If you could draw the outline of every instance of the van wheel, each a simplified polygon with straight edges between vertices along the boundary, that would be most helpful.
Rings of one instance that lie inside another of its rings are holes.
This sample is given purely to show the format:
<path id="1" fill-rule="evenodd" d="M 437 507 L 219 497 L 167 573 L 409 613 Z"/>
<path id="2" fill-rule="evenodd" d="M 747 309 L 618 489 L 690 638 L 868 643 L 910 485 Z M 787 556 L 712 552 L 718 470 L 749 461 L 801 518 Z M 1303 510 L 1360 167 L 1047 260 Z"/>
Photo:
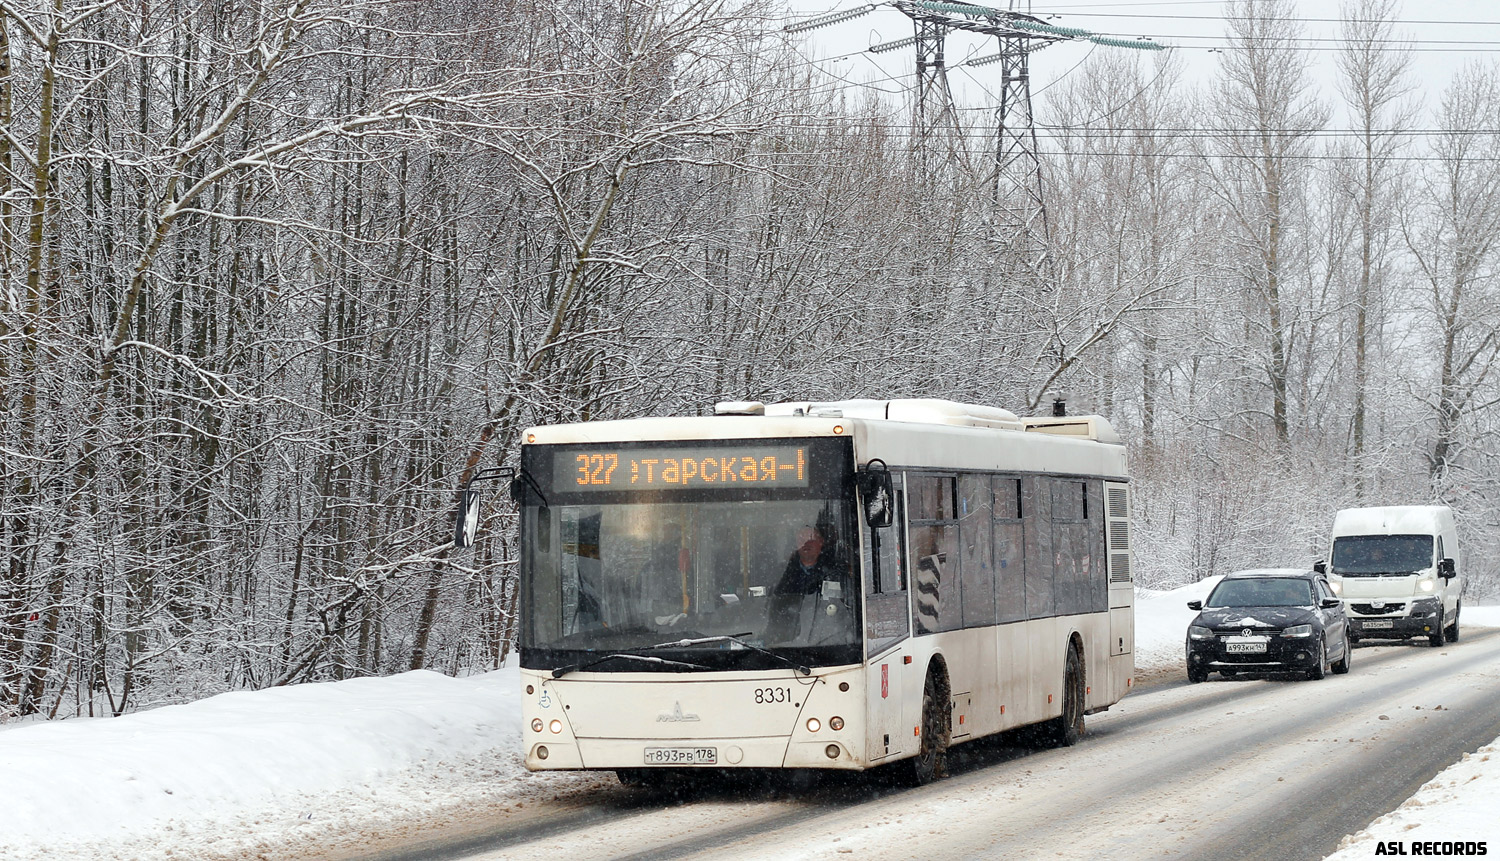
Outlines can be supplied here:
<path id="1" fill-rule="evenodd" d="M 902 783 L 914 786 L 924 785 L 946 775 L 946 753 L 949 737 L 946 705 L 935 673 L 929 672 L 924 686 L 920 746 L 916 756 L 900 762 Z"/>
<path id="2" fill-rule="evenodd" d="M 1339 661 L 1333 663 L 1330 667 L 1335 674 L 1346 674 L 1350 671 L 1352 656 L 1352 641 L 1346 631 L 1345 641 L 1343 653 Z"/>
<path id="3" fill-rule="evenodd" d="M 1445 629 L 1445 622 L 1442 611 L 1440 610 L 1439 617 L 1436 625 L 1429 637 L 1430 646 L 1435 647 L 1440 647 L 1444 646 L 1446 642 Z"/>
<path id="4" fill-rule="evenodd" d="M 1457 642 L 1459 639 L 1459 619 L 1461 612 L 1461 600 L 1456 605 L 1453 621 L 1446 631 L 1446 637 L 1449 642 Z"/>
<path id="5" fill-rule="evenodd" d="M 1046 737 L 1053 746 L 1061 747 L 1072 746 L 1078 742 L 1084 732 L 1085 690 L 1082 660 L 1076 648 L 1070 644 L 1066 661 L 1061 715 L 1048 723 Z"/>

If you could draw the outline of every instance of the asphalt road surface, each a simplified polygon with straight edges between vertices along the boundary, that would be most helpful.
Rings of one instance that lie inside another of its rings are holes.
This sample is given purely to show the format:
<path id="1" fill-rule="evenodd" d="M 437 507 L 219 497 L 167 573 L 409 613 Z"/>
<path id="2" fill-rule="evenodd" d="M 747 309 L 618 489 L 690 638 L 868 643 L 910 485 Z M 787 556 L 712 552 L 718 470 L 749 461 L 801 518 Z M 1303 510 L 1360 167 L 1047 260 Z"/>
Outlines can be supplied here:
<path id="1" fill-rule="evenodd" d="M 1015 733 L 953 749 L 948 778 L 922 788 L 897 788 L 871 775 L 782 775 L 763 781 L 713 781 L 672 791 L 630 790 L 602 781 L 597 787 L 517 811 L 483 810 L 425 831 L 376 836 L 355 851 L 335 853 L 329 858 L 424 859 L 832 859 L 1034 859 L 1038 858 L 1319 859 L 1334 850 L 1340 838 L 1394 808 L 1443 768 L 1500 735 L 1500 630 L 1470 629 L 1460 642 L 1438 649 L 1415 645 L 1356 646 L 1352 673 L 1319 681 L 1243 677 L 1189 685 L 1182 673 L 1142 688 L 1104 714 L 1089 716 L 1086 738 L 1071 750 L 1033 748 Z"/>

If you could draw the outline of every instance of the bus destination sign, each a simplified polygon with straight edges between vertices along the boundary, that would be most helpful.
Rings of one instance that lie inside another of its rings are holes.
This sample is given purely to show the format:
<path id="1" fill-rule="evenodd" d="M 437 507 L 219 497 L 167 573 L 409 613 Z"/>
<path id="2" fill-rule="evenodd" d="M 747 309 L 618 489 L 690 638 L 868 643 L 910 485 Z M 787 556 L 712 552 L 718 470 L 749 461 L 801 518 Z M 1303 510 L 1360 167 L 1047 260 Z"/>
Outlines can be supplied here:
<path id="1" fill-rule="evenodd" d="M 621 491 L 702 488 L 749 485 L 766 487 L 803 488 L 809 485 L 806 449 L 798 446 L 747 446 L 676 448 L 568 450 L 554 455 L 554 486 L 559 491 Z"/>

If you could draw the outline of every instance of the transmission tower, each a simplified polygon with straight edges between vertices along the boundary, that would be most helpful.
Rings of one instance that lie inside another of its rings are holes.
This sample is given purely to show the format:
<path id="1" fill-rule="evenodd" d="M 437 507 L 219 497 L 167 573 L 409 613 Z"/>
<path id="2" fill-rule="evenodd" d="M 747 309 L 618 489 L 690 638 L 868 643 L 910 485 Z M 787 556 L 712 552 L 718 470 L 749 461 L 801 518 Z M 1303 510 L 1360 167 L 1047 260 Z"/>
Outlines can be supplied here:
<path id="1" fill-rule="evenodd" d="M 1048 230 L 1039 151 L 1032 111 L 1029 55 L 1056 42 L 1088 41 L 1102 46 L 1162 51 L 1163 45 L 1144 39 L 1130 40 L 1103 36 L 1078 28 L 1051 25 L 1031 14 L 1031 0 L 1010 0 L 1008 10 L 945 0 L 891 0 L 809 19 L 786 27 L 792 33 L 852 20 L 885 5 L 899 10 L 914 22 L 915 36 L 869 47 L 875 54 L 914 46 L 916 53 L 916 93 L 913 122 L 922 169 L 933 170 L 930 142 L 951 129 L 958 133 L 957 114 L 947 82 L 943 42 L 950 31 L 961 30 L 997 38 L 998 53 L 967 60 L 966 67 L 1000 64 L 1001 76 L 992 146 L 993 176 L 990 182 L 995 210 L 994 234 L 1009 260 L 1020 264 L 1038 282 L 1048 281 Z"/>

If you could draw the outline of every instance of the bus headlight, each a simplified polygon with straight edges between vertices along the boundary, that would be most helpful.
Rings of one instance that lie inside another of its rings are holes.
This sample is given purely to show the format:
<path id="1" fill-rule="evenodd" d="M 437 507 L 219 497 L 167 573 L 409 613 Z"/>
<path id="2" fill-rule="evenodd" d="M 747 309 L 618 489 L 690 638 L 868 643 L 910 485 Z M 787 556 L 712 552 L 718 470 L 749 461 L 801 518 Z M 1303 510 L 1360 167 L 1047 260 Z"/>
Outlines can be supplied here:
<path id="1" fill-rule="evenodd" d="M 840 716 L 836 716 L 830 719 L 829 724 L 830 729 L 834 731 L 841 731 L 844 727 L 844 721 Z"/>
<path id="2" fill-rule="evenodd" d="M 563 727 L 562 723 L 559 719 L 555 719 L 550 722 L 549 727 L 552 733 L 556 734 L 561 732 Z"/>
<path id="3" fill-rule="evenodd" d="M 816 718 L 811 718 L 806 722 L 807 731 L 815 733 L 819 731 L 821 727 L 821 722 Z"/>
<path id="4" fill-rule="evenodd" d="M 1309 624 L 1291 626 L 1283 631 L 1283 636 L 1289 638 L 1306 638 L 1312 636 L 1312 626 Z"/>
<path id="5" fill-rule="evenodd" d="M 542 732 L 544 724 L 541 718 L 534 718 L 531 723 L 531 727 L 534 732 Z"/>
<path id="6" fill-rule="evenodd" d="M 1193 625 L 1189 627 L 1188 632 L 1190 638 L 1197 640 L 1213 639 L 1213 634 L 1212 630 L 1206 627 Z"/>

